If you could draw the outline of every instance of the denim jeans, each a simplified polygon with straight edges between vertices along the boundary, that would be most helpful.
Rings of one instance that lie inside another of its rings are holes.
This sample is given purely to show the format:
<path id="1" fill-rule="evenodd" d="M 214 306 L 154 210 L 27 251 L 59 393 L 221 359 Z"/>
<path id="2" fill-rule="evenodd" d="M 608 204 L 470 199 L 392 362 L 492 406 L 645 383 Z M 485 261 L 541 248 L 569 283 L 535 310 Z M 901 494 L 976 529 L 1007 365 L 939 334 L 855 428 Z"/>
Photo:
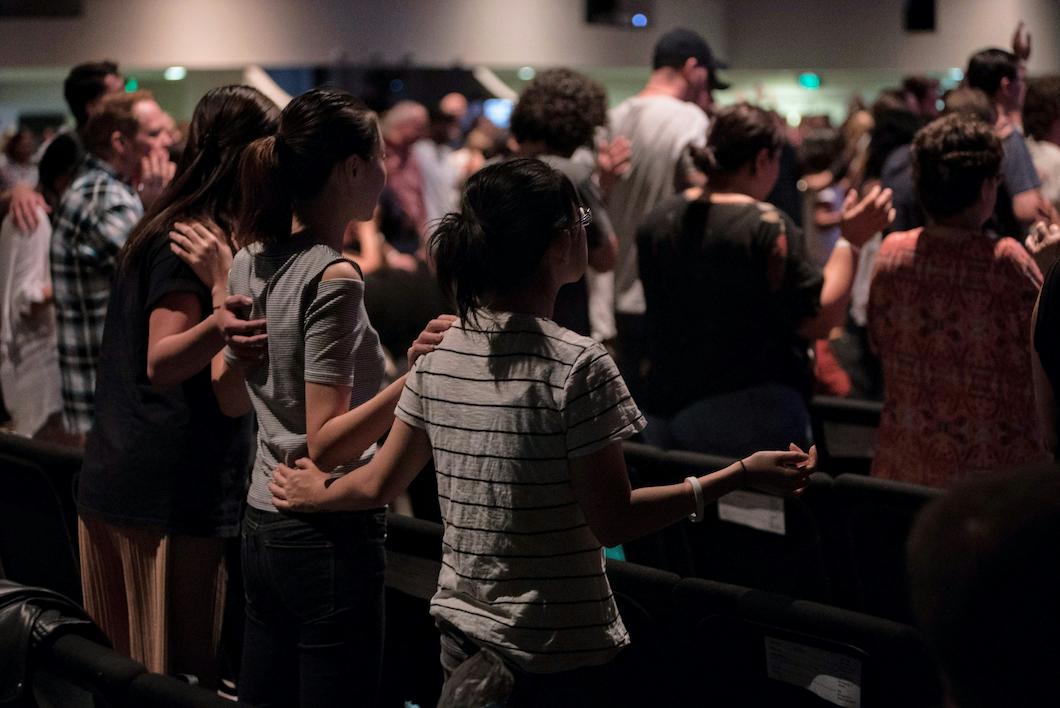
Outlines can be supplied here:
<path id="1" fill-rule="evenodd" d="M 246 598 L 246 626 L 239 688 L 240 700 L 260 708 L 346 706 L 372 706 L 377 703 L 383 650 L 385 539 L 385 511 L 299 515 L 265 512 L 249 507 L 243 524 L 242 557 Z"/>

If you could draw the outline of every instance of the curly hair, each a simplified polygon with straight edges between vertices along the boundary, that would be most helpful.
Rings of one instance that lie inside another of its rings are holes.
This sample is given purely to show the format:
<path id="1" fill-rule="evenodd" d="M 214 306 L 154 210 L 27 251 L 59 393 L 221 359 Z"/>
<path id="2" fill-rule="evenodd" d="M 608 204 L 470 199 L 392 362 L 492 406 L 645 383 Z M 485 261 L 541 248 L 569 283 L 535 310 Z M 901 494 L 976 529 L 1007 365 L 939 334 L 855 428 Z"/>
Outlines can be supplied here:
<path id="1" fill-rule="evenodd" d="M 998 177 L 1003 147 L 990 126 L 968 115 L 952 114 L 934 121 L 917 133 L 913 142 L 912 161 L 916 192 L 926 212 L 935 219 L 954 215 L 975 204 L 979 197 L 984 180 Z"/>
<path id="2" fill-rule="evenodd" d="M 606 92 L 602 85 L 582 74 L 565 68 L 542 71 L 526 86 L 512 114 L 510 126 L 513 136 L 520 142 L 542 141 L 549 150 L 561 156 L 569 156 L 579 147 L 590 144 L 596 127 L 606 125 L 607 115 Z"/>
<path id="3" fill-rule="evenodd" d="M 1060 76 L 1052 75 L 1028 80 L 1027 85 L 1027 91 L 1023 111 L 1024 126 L 1028 134 L 1037 140 L 1042 140 L 1049 133 L 1052 126 L 1060 117 Z"/>

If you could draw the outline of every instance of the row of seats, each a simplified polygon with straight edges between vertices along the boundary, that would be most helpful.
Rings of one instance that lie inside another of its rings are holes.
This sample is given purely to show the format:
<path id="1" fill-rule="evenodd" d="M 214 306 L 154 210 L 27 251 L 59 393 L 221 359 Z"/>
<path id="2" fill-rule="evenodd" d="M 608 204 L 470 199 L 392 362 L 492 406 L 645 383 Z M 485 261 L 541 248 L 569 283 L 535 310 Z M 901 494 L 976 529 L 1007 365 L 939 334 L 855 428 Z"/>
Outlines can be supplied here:
<path id="1" fill-rule="evenodd" d="M 851 474 L 832 476 L 817 472 L 801 496 L 781 499 L 765 495 L 742 493 L 707 505 L 703 524 L 682 522 L 625 546 L 626 560 L 688 576 L 733 583 L 851 609 L 901 622 L 912 622 L 906 594 L 905 542 L 919 509 L 940 494 L 939 490 Z M 628 442 L 623 449 L 634 485 L 654 485 L 678 482 L 688 476 L 727 466 L 732 460 L 693 453 L 670 451 Z"/>
<path id="2" fill-rule="evenodd" d="M 608 576 L 633 644 L 616 659 L 629 705 L 789 706 L 799 708 L 841 706 L 924 708 L 940 704 L 940 690 L 934 667 L 916 630 L 906 625 L 859 613 L 743 587 L 700 579 L 683 579 L 675 574 L 620 561 L 608 561 Z M 388 535 L 387 656 L 401 656 L 401 661 L 388 661 L 383 686 L 389 704 L 433 705 L 440 687 L 437 632 L 428 615 L 428 603 L 435 586 L 440 561 L 441 527 L 434 523 L 391 514 Z"/>
<path id="3" fill-rule="evenodd" d="M 140 663 L 111 649 L 103 636 L 78 606 L 49 590 L 21 585 L 7 580 L 0 580 L 0 626 L 3 630 L 3 652 L 0 656 L 0 704 L 14 708 L 225 708 L 236 705 L 219 697 L 216 693 L 169 676 L 151 673 Z"/>
<path id="4" fill-rule="evenodd" d="M 730 500 L 708 505 L 705 523 L 695 525 L 684 522 L 625 546 L 627 560 L 678 574 L 737 584 L 844 607 L 903 622 L 911 621 L 905 593 L 905 539 L 918 510 L 940 492 L 927 488 L 846 474 L 833 478 L 816 473 L 804 495 L 783 500 L 750 496 L 739 500 L 752 508 L 735 508 Z M 0 576 L 55 590 L 77 601 L 81 597 L 76 557 L 76 519 L 73 490 L 81 458 L 75 451 L 0 433 L 0 472 L 7 492 L 0 497 Z M 626 443 L 623 450 L 635 485 L 672 483 L 692 474 L 725 466 L 729 460 L 700 454 L 661 450 L 636 443 Z M 783 521 L 783 534 L 746 525 L 750 516 L 760 521 L 763 516 Z M 419 480 L 429 487 L 430 474 Z"/>

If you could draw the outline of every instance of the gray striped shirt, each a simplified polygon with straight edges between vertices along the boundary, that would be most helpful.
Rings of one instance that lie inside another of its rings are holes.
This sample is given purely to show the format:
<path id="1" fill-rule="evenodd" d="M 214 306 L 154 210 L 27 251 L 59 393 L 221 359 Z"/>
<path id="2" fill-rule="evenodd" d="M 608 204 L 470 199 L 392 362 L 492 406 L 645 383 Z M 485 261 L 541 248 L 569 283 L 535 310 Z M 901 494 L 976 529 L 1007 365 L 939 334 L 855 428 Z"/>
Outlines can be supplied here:
<path id="1" fill-rule="evenodd" d="M 437 350 L 421 358 L 408 379 L 395 415 L 410 425 L 426 430 L 433 450 L 444 526 L 442 567 L 431 611 L 434 617 L 450 622 L 479 644 L 493 648 L 531 672 L 553 672 L 606 662 L 629 641 L 606 577 L 602 549 L 588 525 L 570 484 L 568 458 L 586 455 L 642 429 L 645 423 L 609 355 L 597 342 L 564 329 L 549 320 L 522 315 L 485 312 L 449 330 Z"/>
<path id="2" fill-rule="evenodd" d="M 246 384 L 258 420 L 258 445 L 248 498 L 249 505 L 260 510 L 276 511 L 266 485 L 279 462 L 291 463 L 307 454 L 305 383 L 352 386 L 350 408 L 360 405 L 379 392 L 383 371 L 383 358 L 378 336 L 370 324 L 363 304 L 364 284 L 362 280 L 336 279 L 320 282 L 325 268 L 344 259 L 340 253 L 322 244 L 289 243 L 265 249 L 258 243 L 237 252 L 229 275 L 229 292 L 251 296 L 255 302 L 249 317 L 267 319 L 268 353 L 266 361 L 246 370 Z M 365 464 L 375 452 L 374 445 L 355 463 L 336 471 L 341 473 Z"/>

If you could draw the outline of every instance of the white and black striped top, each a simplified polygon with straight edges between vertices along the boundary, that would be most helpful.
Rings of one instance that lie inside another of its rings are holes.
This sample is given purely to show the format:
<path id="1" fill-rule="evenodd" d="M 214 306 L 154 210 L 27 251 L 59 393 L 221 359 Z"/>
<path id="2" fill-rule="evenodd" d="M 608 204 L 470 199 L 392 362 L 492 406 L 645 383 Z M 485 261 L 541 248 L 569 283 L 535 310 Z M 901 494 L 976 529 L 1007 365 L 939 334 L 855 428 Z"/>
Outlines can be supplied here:
<path id="1" fill-rule="evenodd" d="M 607 351 L 599 343 L 566 330 L 546 319 L 508 313 L 484 312 L 450 329 L 437 350 L 421 358 L 407 380 L 396 414 L 402 421 L 427 431 L 434 455 L 444 527 L 442 567 L 431 615 L 454 625 L 474 641 L 500 652 L 530 672 L 555 672 L 606 662 L 629 641 L 606 577 L 602 547 L 587 524 L 569 481 L 568 459 L 588 454 L 643 429 L 645 423 Z"/>
<path id="2" fill-rule="evenodd" d="M 350 409 L 366 401 L 379 392 L 384 366 L 378 335 L 371 326 L 363 303 L 364 281 L 344 278 L 320 281 L 326 267 L 344 259 L 339 252 L 323 244 L 309 245 L 292 243 L 266 248 L 257 243 L 237 252 L 229 275 L 229 292 L 252 296 L 254 303 L 249 319 L 266 318 L 268 335 L 268 357 L 261 365 L 245 367 L 247 387 L 258 421 L 258 444 L 247 504 L 260 510 L 275 511 L 267 485 L 280 461 L 292 465 L 297 458 L 307 456 L 305 382 L 352 386 Z M 337 471 L 342 472 L 368 463 L 375 451 L 375 444 L 358 461 Z"/>

